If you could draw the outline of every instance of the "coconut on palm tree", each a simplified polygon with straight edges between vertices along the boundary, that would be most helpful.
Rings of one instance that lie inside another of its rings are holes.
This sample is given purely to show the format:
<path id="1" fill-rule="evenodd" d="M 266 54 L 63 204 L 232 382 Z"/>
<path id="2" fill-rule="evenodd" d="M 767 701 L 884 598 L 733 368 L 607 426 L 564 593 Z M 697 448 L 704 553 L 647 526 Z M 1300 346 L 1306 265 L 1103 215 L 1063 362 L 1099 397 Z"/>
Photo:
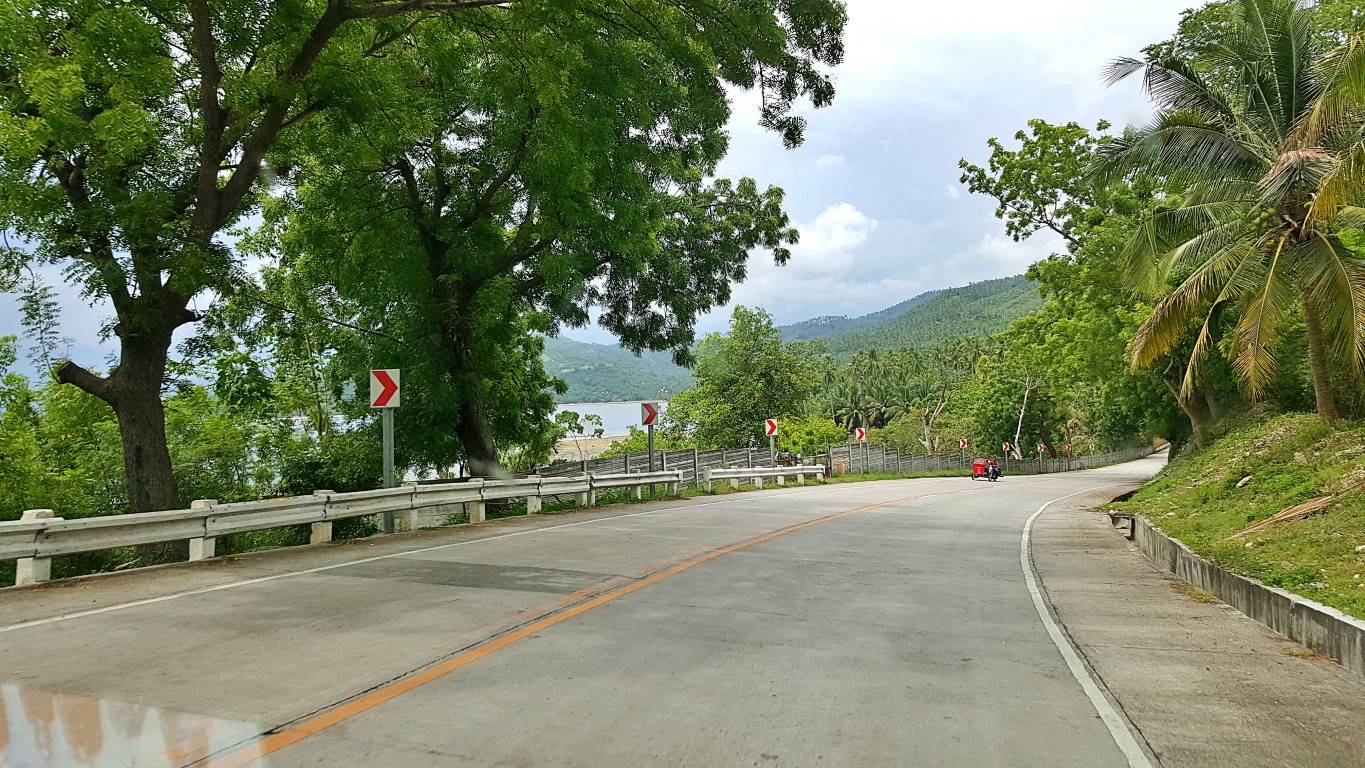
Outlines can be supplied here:
<path id="1" fill-rule="evenodd" d="M 1173 279 L 1179 281 L 1139 330 L 1131 348 L 1134 367 L 1146 367 L 1171 350 L 1195 325 L 1200 325 L 1181 393 L 1193 392 L 1199 363 L 1219 341 L 1219 319 L 1236 315 L 1227 354 L 1253 399 L 1262 393 L 1276 369 L 1275 345 L 1288 317 L 1302 311 L 1306 326 L 1318 412 L 1327 422 L 1336 418 L 1330 370 L 1341 363 L 1358 377 L 1365 359 L 1365 260 L 1342 237 L 1365 226 L 1365 74 L 1365 37 L 1357 36 L 1330 50 L 1314 24 L 1314 11 L 1291 0 L 1237 0 L 1233 22 L 1189 59 L 1155 52 L 1143 60 L 1118 59 L 1108 73 L 1112 83 L 1139 73 L 1158 111 L 1151 125 L 1130 131 L 1107 146 L 1095 173 L 1101 178 L 1138 171 L 1164 178 L 1182 193 L 1173 208 L 1152 213 L 1140 227 L 1125 255 L 1135 280 L 1154 286 Z"/>

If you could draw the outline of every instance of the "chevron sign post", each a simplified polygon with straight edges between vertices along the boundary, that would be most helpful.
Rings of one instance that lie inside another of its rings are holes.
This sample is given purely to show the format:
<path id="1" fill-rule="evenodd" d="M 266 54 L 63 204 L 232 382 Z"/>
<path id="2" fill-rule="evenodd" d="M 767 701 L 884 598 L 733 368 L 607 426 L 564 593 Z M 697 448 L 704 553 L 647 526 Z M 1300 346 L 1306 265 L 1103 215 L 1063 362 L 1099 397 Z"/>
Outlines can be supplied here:
<path id="1" fill-rule="evenodd" d="M 647 428 L 647 436 L 648 468 L 650 472 L 655 472 L 655 454 L 654 431 L 659 412 L 659 404 L 655 402 L 641 402 L 641 424 Z M 655 487 L 651 484 L 649 488 L 650 499 L 654 499 Z"/>
<path id="2" fill-rule="evenodd" d="M 370 374 L 370 391 L 371 407 L 380 409 L 382 422 L 383 488 L 394 488 L 394 412 L 401 404 L 400 369 L 371 369 Z M 383 513 L 383 528 L 385 533 L 394 533 L 394 522 L 392 512 Z"/>

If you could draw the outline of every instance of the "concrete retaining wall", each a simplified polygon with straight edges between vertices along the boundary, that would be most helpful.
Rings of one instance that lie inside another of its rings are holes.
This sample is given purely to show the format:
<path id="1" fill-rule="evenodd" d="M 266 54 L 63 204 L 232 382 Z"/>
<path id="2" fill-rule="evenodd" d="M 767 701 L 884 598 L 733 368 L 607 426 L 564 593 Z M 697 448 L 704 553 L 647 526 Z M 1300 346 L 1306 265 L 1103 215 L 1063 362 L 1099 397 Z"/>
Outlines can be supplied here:
<path id="1" fill-rule="evenodd" d="M 1332 608 L 1225 570 L 1203 559 L 1182 543 L 1164 534 L 1144 519 L 1136 517 L 1133 524 L 1133 540 L 1147 556 L 1177 577 L 1215 596 L 1250 617 L 1321 655 L 1329 657 L 1358 674 L 1365 675 L 1365 623 Z"/>

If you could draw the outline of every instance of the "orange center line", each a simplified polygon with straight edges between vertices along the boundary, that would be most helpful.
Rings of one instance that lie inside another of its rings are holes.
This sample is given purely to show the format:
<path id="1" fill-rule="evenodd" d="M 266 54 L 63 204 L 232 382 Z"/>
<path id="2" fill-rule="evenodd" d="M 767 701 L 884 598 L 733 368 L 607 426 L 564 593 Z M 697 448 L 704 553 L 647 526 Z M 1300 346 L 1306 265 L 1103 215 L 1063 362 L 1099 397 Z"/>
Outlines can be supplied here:
<path id="1" fill-rule="evenodd" d="M 941 493 L 915 495 L 867 505 L 785 527 L 757 537 L 709 552 L 603 593 L 516 629 L 414 674 L 389 683 L 328 710 L 263 737 L 259 740 L 204 763 L 204 768 L 240 768 L 331 727 L 341 723 L 546 629 L 713 559 L 801 530 L 862 512 L 927 496 L 948 495 Z"/>

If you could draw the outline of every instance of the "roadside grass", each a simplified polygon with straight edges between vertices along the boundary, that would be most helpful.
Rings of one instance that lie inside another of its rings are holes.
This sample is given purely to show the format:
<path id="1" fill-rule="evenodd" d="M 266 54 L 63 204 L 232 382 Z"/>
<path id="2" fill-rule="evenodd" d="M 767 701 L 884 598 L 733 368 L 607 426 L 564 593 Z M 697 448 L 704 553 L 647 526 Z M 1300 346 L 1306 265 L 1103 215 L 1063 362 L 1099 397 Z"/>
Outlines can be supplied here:
<path id="1" fill-rule="evenodd" d="M 1129 500 L 1106 507 L 1139 514 L 1210 561 L 1273 586 L 1294 592 L 1357 617 L 1365 617 L 1365 548 L 1365 514 L 1365 422 L 1342 422 L 1333 427 L 1322 424 L 1314 414 L 1285 415 L 1236 430 L 1203 451 L 1180 456 Z M 1329 494 L 1336 499 L 1327 509 L 1306 519 L 1283 522 L 1244 539 L 1227 538 L 1298 503 Z"/>

